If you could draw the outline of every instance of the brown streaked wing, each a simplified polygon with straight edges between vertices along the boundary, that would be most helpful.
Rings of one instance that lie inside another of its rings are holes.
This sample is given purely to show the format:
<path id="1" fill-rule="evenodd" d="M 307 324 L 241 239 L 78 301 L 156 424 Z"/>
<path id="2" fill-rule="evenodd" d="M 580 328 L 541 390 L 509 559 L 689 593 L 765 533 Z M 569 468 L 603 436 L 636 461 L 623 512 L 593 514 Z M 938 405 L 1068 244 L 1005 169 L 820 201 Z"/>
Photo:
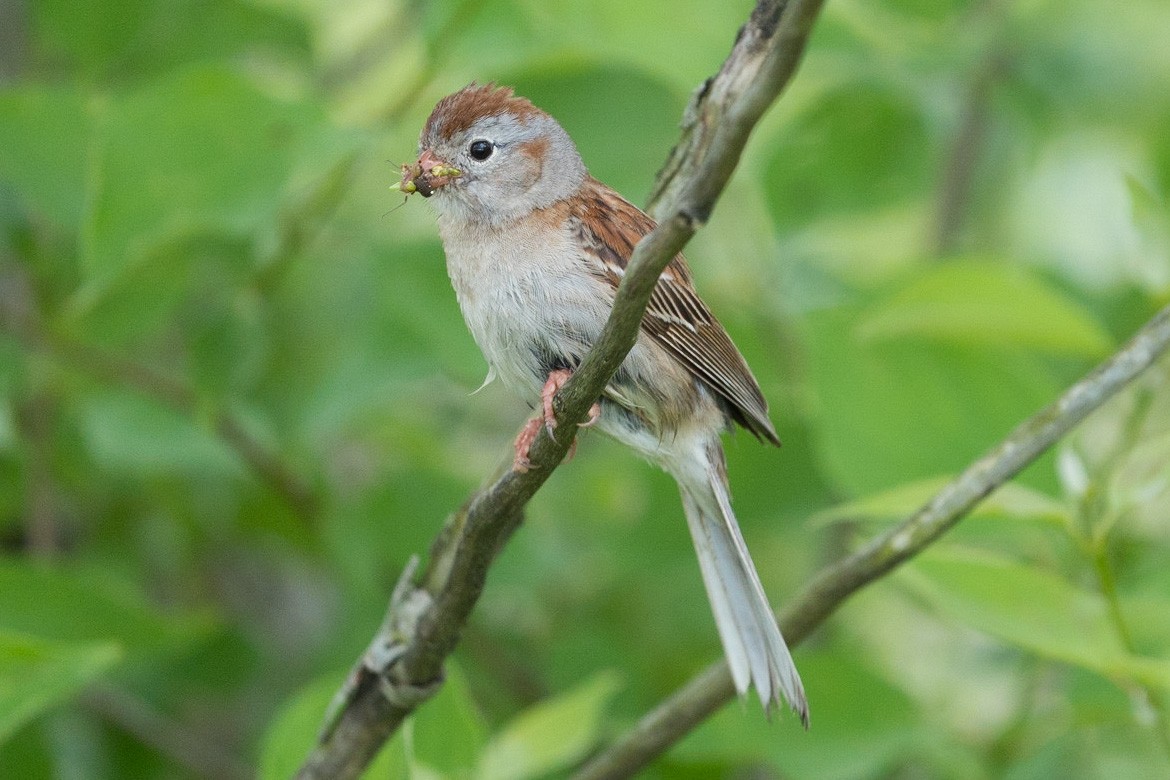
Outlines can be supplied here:
<path id="1" fill-rule="evenodd" d="M 766 400 L 749 368 L 723 327 L 694 290 L 690 271 L 680 253 L 667 266 L 652 293 L 642 325 L 644 331 L 664 347 L 678 360 L 731 405 L 734 419 L 759 438 L 779 445 L 779 440 L 768 416 Z M 656 225 L 650 217 L 609 188 L 590 177 L 582 188 L 576 223 L 583 245 L 598 261 L 592 270 L 616 288 L 632 253 L 634 244 Z"/>

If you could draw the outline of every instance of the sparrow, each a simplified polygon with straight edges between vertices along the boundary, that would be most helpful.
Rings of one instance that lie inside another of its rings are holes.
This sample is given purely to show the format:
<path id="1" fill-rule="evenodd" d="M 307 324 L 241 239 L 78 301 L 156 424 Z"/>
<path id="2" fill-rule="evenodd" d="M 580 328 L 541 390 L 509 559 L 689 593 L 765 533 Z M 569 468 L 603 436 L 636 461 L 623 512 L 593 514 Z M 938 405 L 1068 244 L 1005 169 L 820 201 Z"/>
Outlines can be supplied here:
<path id="1" fill-rule="evenodd" d="M 417 162 L 404 166 L 399 190 L 423 195 L 434 206 L 450 279 L 467 326 L 490 367 L 486 383 L 496 378 L 539 411 L 517 437 L 513 469 L 528 469 L 528 448 L 543 429 L 554 430 L 552 399 L 600 336 L 635 244 L 656 226 L 653 219 L 589 174 L 570 136 L 551 116 L 505 87 L 473 84 L 438 101 L 421 132 Z M 732 510 L 721 433 L 739 424 L 765 443 L 780 444 L 759 385 L 729 335 L 694 289 L 691 273 L 681 253 L 663 270 L 648 305 L 636 343 L 592 409 L 588 422 L 675 477 L 714 617 L 736 689 L 742 697 L 753 685 L 767 712 L 783 698 L 808 727 L 808 706 L 803 687 Z"/>

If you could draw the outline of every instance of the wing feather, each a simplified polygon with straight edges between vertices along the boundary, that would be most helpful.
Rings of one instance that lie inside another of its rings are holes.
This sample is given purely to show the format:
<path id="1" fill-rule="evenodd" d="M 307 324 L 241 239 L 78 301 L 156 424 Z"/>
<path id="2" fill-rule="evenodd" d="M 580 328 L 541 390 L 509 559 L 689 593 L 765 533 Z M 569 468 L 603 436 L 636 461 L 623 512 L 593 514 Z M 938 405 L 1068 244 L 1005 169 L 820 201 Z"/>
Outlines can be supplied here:
<path id="1" fill-rule="evenodd" d="M 643 330 L 697 377 L 726 401 L 734 419 L 760 438 L 779 445 L 779 440 L 769 418 L 766 401 L 746 362 L 722 326 L 695 291 L 690 271 L 681 253 L 668 264 L 652 293 L 642 325 Z M 591 270 L 616 290 L 637 241 L 655 227 L 654 220 L 597 180 L 589 178 L 583 186 L 578 211 L 573 217 L 576 231 L 592 264 Z"/>

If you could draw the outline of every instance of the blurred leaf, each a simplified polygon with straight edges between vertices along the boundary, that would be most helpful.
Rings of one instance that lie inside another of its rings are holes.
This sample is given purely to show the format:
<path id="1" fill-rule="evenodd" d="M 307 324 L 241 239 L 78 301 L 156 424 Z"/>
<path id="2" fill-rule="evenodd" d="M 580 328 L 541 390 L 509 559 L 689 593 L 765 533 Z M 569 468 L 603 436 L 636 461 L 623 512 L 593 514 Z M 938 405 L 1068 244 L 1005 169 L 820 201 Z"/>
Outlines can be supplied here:
<path id="1" fill-rule="evenodd" d="M 272 228 L 286 183 L 301 155 L 309 149 L 319 154 L 321 142 L 312 136 L 325 132 L 324 114 L 318 106 L 275 99 L 240 74 L 221 68 L 207 67 L 188 70 L 143 88 L 115 104 L 105 124 L 95 162 L 95 184 L 86 226 L 83 257 L 86 283 L 78 303 L 84 311 L 122 273 L 134 267 L 157 243 L 213 232 L 240 236 Z M 319 161 L 327 169 L 329 160 Z"/>
<path id="2" fill-rule="evenodd" d="M 220 478 L 239 476 L 243 470 L 234 453 L 209 430 L 183 414 L 136 394 L 107 392 L 88 399 L 81 407 L 81 431 L 96 462 L 113 473 L 124 473 L 137 477 L 197 474 L 206 479 L 215 474 Z"/>
<path id="3" fill-rule="evenodd" d="M 846 521 L 874 519 L 890 520 L 905 518 L 918 510 L 938 492 L 953 480 L 952 475 L 908 483 L 824 510 L 810 518 L 811 523 L 823 525 Z M 1013 519 L 1036 520 L 1061 526 L 1070 521 L 1070 514 L 1067 506 L 1043 493 L 1015 483 L 1006 483 L 980 502 L 971 513 L 971 517 L 1005 517 Z"/>
<path id="4" fill-rule="evenodd" d="M 412 775 L 417 771 L 430 772 L 446 778 L 470 777 L 480 753 L 486 741 L 486 728 L 472 700 L 463 673 L 454 663 L 448 662 L 445 666 L 444 683 L 438 694 L 417 710 L 410 720 L 409 763 Z"/>
<path id="5" fill-rule="evenodd" d="M 890 297 L 878 302 L 859 318 L 856 330 L 862 339 L 879 341 L 906 338 L 922 338 L 963 345 L 1015 346 L 1054 353 L 1096 357 L 1112 349 L 1111 339 L 1090 314 L 1018 267 L 984 261 L 952 261 L 919 271 L 908 285 Z"/>
<path id="6" fill-rule="evenodd" d="M 936 22 L 942 22 L 954 16 L 957 11 L 965 10 L 966 4 L 961 0 L 890 0 L 883 5 L 913 16 L 926 17 Z"/>
<path id="7" fill-rule="evenodd" d="M 1166 291 L 1170 286 L 1170 210 L 1143 184 L 1132 176 L 1127 176 L 1126 183 L 1132 205 L 1133 220 L 1139 243 L 1130 261 L 1136 277 L 1152 291 Z"/>
<path id="8" fill-rule="evenodd" d="M 918 558 L 900 579 L 935 608 L 957 620 L 1041 656 L 1082 667 L 1109 677 L 1117 675 L 1170 691 L 1170 661 L 1127 655 L 1108 617 L 1108 606 L 1099 594 L 1081 589 L 1048 571 L 987 553 L 952 549 L 935 549 Z"/>
<path id="9" fill-rule="evenodd" d="M 1170 432 L 1136 443 L 1110 472 L 1109 485 L 1110 500 L 1115 511 L 1144 511 L 1153 516 L 1165 517 L 1164 512 L 1170 505 Z"/>
<path id="10" fill-rule="evenodd" d="M 170 236 L 145 250 L 139 261 L 112 279 L 81 319 L 67 324 L 88 342 L 112 348 L 124 348 L 165 327 L 176 312 L 185 313 L 184 306 L 194 311 L 190 319 L 182 322 L 187 330 L 207 324 L 209 320 L 222 325 L 223 311 L 248 268 L 251 257 L 250 247 L 239 241 L 213 232 Z"/>
<path id="11" fill-rule="evenodd" d="M 480 780 L 524 780 L 541 776 L 569 766 L 584 756 L 600 739 L 605 708 L 620 686 L 617 676 L 609 672 L 602 672 L 568 692 L 533 706 L 515 718 L 490 740 L 484 750 L 475 776 Z"/>
<path id="12" fill-rule="evenodd" d="M 1027 417 L 1051 402 L 1061 389 L 1049 369 L 1026 352 L 973 345 L 961 346 L 909 339 L 862 341 L 856 334 L 857 310 L 849 306 L 814 313 L 806 319 L 807 351 L 812 391 L 819 405 L 818 414 L 820 453 L 827 472 L 849 493 L 863 495 L 948 471 L 957 473 Z"/>
<path id="13" fill-rule="evenodd" d="M 812 707 L 810 730 L 802 734 L 798 722 L 786 712 L 770 720 L 764 717 L 756 700 L 748 698 L 739 706 L 726 707 L 687 736 L 670 755 L 681 762 L 710 768 L 708 776 L 725 775 L 714 771 L 714 767 L 735 767 L 747 761 L 773 763 L 786 777 L 825 780 L 847 780 L 884 776 L 883 770 L 895 766 L 900 756 L 911 751 L 922 736 L 914 726 L 913 704 L 905 694 L 864 666 L 860 654 L 805 653 L 797 660 Z"/>
<path id="14" fill-rule="evenodd" d="M 774 216 L 781 228 L 802 225 L 841 213 L 868 212 L 921 196 L 932 181 L 931 147 L 921 110 L 903 88 L 879 81 L 868 80 L 846 83 L 808 101 L 803 112 L 781 128 L 770 144 L 774 155 L 766 168 L 765 190 Z"/>
<path id="15" fill-rule="evenodd" d="M 73 61 L 80 70 L 96 77 L 131 74 L 140 77 L 187 62 L 213 58 L 251 49 L 264 49 L 307 58 L 310 50 L 306 31 L 286 12 L 272 4 L 234 0 L 205 0 L 195 3 L 174 0 L 43 0 L 33 5 L 39 46 L 48 54 Z"/>
<path id="16" fill-rule="evenodd" d="M 1101 780 L 1105 778 L 1124 778 L 1128 780 L 1164 780 L 1169 765 L 1164 746 L 1153 729 L 1120 728 L 1111 724 L 1094 724 L 1092 728 L 1056 732 L 1051 738 L 1029 747 L 1014 759 L 1008 771 L 1002 775 L 1002 780 L 1050 780 L 1054 778 L 1067 778 L 1071 780 Z M 1087 733 L 1092 735 L 1092 739 L 1085 739 Z"/>
<path id="17" fill-rule="evenodd" d="M 18 633 L 65 643 L 101 643 L 115 647 L 130 660 L 178 648 L 194 640 L 207 630 L 206 620 L 190 617 L 164 616 L 126 588 L 113 586 L 109 580 L 81 570 L 0 559 L 0 631 Z"/>
<path id="18" fill-rule="evenodd" d="M 76 230 L 80 222 L 86 191 L 87 153 L 91 145 L 92 124 L 84 95 L 76 88 L 22 85 L 0 89 L 0 150 L 0 184 L 7 183 L 34 209 L 65 228 Z"/>
<path id="19" fill-rule="evenodd" d="M 0 632 L 0 743 L 4 742 L 20 726 L 56 704 L 72 697 L 117 662 L 122 654 L 117 645 L 108 643 L 86 644 L 51 643 L 11 634 Z"/>
<path id="20" fill-rule="evenodd" d="M 931 550 L 913 563 L 905 580 L 914 590 L 937 608 L 981 630 L 1048 657 L 1100 670 L 1107 660 L 1122 651 L 1119 640 L 1108 624 L 1106 606 L 1100 595 L 1079 589 L 1063 579 L 1043 570 L 984 552 Z"/>
<path id="21" fill-rule="evenodd" d="M 533 33 L 526 38 L 544 44 L 528 59 L 537 61 L 550 53 L 565 59 L 565 53 L 586 52 L 607 62 L 631 63 L 641 70 L 668 81 L 683 95 L 716 70 L 730 49 L 733 31 L 748 16 L 750 4 L 740 0 L 730 3 L 720 0 L 674 0 L 668 3 L 654 2 L 630 3 L 623 0 L 596 0 L 588 4 L 565 0 L 515 0 L 527 13 L 527 22 Z M 654 156 L 660 162 L 666 149 L 658 149 Z M 680 56 L 680 43 L 685 40 L 686 56 Z M 671 116 L 677 119 L 677 110 Z"/>
<path id="22" fill-rule="evenodd" d="M 271 721 L 263 738 L 260 749 L 258 773 L 259 780 L 285 780 L 294 776 L 315 745 L 327 710 L 345 678 L 343 674 L 329 673 L 307 684 L 286 703 Z M 409 780 L 411 775 L 407 767 L 403 736 L 400 730 L 381 750 L 361 777 L 371 780 Z"/>

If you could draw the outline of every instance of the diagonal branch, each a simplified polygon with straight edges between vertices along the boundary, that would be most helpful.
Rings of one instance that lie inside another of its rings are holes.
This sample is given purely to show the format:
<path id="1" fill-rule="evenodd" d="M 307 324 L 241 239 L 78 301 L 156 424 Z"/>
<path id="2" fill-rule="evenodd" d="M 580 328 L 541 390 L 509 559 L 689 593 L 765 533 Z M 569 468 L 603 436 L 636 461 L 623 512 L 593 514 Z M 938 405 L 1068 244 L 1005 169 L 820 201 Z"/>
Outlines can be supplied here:
<path id="1" fill-rule="evenodd" d="M 856 552 L 822 571 L 781 615 L 782 632 L 792 647 L 804 640 L 850 596 L 918 554 L 955 525 L 984 498 L 1021 471 L 1099 406 L 1123 389 L 1170 347 L 1170 305 L 1162 309 L 1119 351 L 1066 391 L 1057 401 L 1018 426 L 1001 443 L 971 465 L 904 522 L 885 531 Z M 628 777 L 663 752 L 734 697 L 735 692 L 726 663 L 720 661 L 701 673 L 644 717 L 617 742 L 586 765 L 573 780 L 593 780 Z"/>
<path id="2" fill-rule="evenodd" d="M 687 117 L 696 117 L 659 180 L 671 189 L 669 215 L 636 246 L 601 338 L 556 398 L 557 438 L 539 436 L 529 452 L 533 467 L 523 475 L 510 470 L 472 497 L 462 510 L 452 516 L 432 547 L 430 563 L 415 585 L 408 573 L 397 588 L 385 620 L 337 698 L 319 743 L 299 771 L 298 778 L 355 778 L 412 711 L 436 691 L 441 681 L 442 667 L 483 588 L 490 564 L 523 517 L 523 508 L 566 454 L 577 427 L 635 342 L 642 315 L 662 269 L 710 215 L 716 201 L 735 168 L 752 128 L 791 78 L 823 0 L 759 0 L 723 68 L 696 93 Z"/>

